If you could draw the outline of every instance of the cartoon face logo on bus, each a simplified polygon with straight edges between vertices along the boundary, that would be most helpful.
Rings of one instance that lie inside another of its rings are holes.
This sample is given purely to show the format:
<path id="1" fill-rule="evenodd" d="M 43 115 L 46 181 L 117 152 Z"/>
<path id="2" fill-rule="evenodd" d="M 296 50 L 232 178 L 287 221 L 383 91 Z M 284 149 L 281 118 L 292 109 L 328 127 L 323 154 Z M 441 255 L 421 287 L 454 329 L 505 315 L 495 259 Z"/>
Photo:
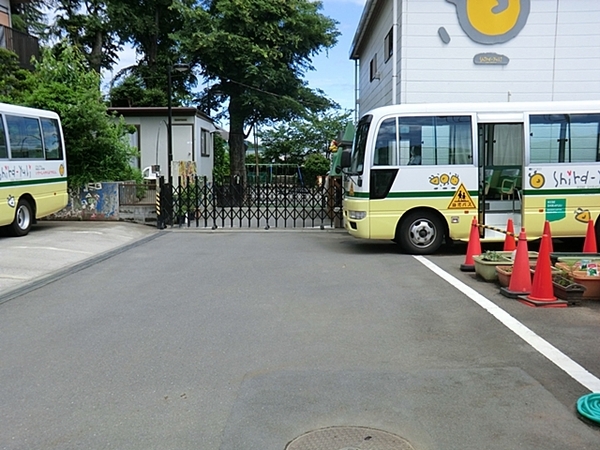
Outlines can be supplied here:
<path id="1" fill-rule="evenodd" d="M 525 25 L 530 11 L 530 0 L 445 0 L 456 6 L 460 26 L 470 39 L 481 44 L 498 44 L 506 42 L 518 35 Z"/>
<path id="2" fill-rule="evenodd" d="M 460 179 L 458 174 L 453 174 L 441 173 L 443 174 L 430 175 L 429 179 L 429 183 L 435 186 L 434 190 L 439 188 L 437 187 L 441 187 L 446 190 L 450 185 L 454 190 L 459 183 Z"/>
<path id="3" fill-rule="evenodd" d="M 531 174 L 529 174 L 529 183 L 532 188 L 539 189 L 543 187 L 545 183 L 545 178 L 543 174 L 539 173 L 535 171 Z"/>

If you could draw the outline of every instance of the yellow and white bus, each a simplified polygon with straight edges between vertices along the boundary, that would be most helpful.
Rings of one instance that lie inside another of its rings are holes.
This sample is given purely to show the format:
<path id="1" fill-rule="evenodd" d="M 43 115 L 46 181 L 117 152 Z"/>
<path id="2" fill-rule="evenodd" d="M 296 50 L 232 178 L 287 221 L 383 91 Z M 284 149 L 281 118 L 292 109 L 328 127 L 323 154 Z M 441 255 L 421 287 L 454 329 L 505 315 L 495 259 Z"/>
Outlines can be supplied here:
<path id="1" fill-rule="evenodd" d="M 391 239 L 402 245 L 405 251 L 415 254 L 435 253 L 445 239 L 468 241 L 473 216 L 479 223 L 505 230 L 509 218 L 513 220 L 516 230 L 525 227 L 528 239 L 540 239 L 546 219 L 550 222 L 552 237 L 584 237 L 590 218 L 597 224 L 600 211 L 600 101 L 573 102 L 484 103 L 478 104 L 406 104 L 377 108 L 364 115 L 358 123 L 352 150 L 342 155 L 342 166 L 346 174 L 344 206 L 345 228 L 355 237 L 369 239 Z M 501 241 L 505 235 L 491 229 L 481 228 L 482 241 Z"/>
<path id="2" fill-rule="evenodd" d="M 0 227 L 5 227 L 9 234 L 15 236 L 22 236 L 28 233 L 32 225 L 37 219 L 59 211 L 66 206 L 68 199 L 65 151 L 63 135 L 59 116 L 53 112 L 0 103 Z"/>

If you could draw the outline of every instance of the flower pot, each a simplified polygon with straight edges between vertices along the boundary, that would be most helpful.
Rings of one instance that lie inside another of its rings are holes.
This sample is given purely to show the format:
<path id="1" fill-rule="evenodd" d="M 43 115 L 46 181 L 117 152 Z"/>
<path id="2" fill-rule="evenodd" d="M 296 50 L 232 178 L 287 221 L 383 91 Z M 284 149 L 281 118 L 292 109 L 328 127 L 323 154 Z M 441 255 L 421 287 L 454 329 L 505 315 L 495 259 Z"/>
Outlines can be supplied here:
<path id="1" fill-rule="evenodd" d="M 496 266 L 501 265 L 508 265 L 512 264 L 512 260 L 510 258 L 502 256 L 498 256 L 498 260 L 491 261 L 484 259 L 482 255 L 478 255 L 473 257 L 476 275 L 488 282 L 496 281 L 498 277 L 496 270 Z"/>
<path id="2" fill-rule="evenodd" d="M 552 264 L 556 264 L 557 261 L 561 261 L 565 262 L 568 260 L 572 262 L 575 261 L 584 259 L 587 260 L 600 260 L 600 253 L 594 253 L 572 252 L 552 252 L 550 256 Z"/>
<path id="3" fill-rule="evenodd" d="M 560 299 L 568 301 L 572 303 L 576 303 L 582 300 L 584 292 L 586 291 L 586 287 L 580 284 L 574 282 L 570 278 L 557 274 L 553 274 L 553 291 L 555 296 Z"/>
<path id="4" fill-rule="evenodd" d="M 497 265 L 495 268 L 497 273 L 497 277 L 499 284 L 503 287 L 509 287 L 513 267 L 510 265 Z"/>
<path id="5" fill-rule="evenodd" d="M 585 287 L 585 291 L 582 298 L 585 300 L 600 300 L 600 276 L 592 276 L 588 275 L 586 271 L 582 271 L 574 270 L 572 273 L 572 277 L 574 282 L 581 285 Z"/>

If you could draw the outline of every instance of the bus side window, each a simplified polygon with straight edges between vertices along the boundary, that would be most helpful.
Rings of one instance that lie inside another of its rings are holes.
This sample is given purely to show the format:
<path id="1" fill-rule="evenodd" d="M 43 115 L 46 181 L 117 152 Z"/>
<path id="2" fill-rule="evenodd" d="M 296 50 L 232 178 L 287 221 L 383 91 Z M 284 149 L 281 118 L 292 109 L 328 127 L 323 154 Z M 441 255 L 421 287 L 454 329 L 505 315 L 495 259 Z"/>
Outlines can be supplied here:
<path id="1" fill-rule="evenodd" d="M 58 160 L 62 159 L 62 154 L 63 154 L 58 123 L 56 120 L 43 118 L 41 120 L 45 150 L 46 160 Z"/>
<path id="2" fill-rule="evenodd" d="M 383 121 L 378 131 L 373 158 L 373 165 L 377 166 L 382 165 L 386 166 L 391 165 L 397 165 L 396 125 L 396 118 L 391 118 Z"/>
<path id="3" fill-rule="evenodd" d="M 2 116 L 0 116 L 0 159 L 7 159 L 8 157 L 8 151 L 6 143 L 6 139 L 5 135 L 4 124 L 2 120 Z"/>
<path id="4" fill-rule="evenodd" d="M 44 156 L 39 121 L 37 118 L 7 115 L 6 117 L 11 153 L 11 158 L 16 159 L 42 159 Z"/>

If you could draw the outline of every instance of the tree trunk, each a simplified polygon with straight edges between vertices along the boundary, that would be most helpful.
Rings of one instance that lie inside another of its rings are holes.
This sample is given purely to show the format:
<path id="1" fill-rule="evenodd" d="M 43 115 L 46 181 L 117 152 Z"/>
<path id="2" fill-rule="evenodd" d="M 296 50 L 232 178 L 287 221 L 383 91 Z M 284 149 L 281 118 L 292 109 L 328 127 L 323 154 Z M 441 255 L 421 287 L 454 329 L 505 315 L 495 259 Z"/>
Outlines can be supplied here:
<path id="1" fill-rule="evenodd" d="M 95 36 L 94 43 L 89 56 L 90 67 L 99 74 L 101 71 L 102 62 L 103 40 L 103 35 L 102 31 L 96 31 Z"/>
<path id="2" fill-rule="evenodd" d="M 229 137 L 230 161 L 230 169 L 231 179 L 233 184 L 239 184 L 242 186 L 246 186 L 247 181 L 246 177 L 245 162 L 244 129 L 244 119 L 239 98 L 232 96 L 229 103 L 230 130 Z"/>

